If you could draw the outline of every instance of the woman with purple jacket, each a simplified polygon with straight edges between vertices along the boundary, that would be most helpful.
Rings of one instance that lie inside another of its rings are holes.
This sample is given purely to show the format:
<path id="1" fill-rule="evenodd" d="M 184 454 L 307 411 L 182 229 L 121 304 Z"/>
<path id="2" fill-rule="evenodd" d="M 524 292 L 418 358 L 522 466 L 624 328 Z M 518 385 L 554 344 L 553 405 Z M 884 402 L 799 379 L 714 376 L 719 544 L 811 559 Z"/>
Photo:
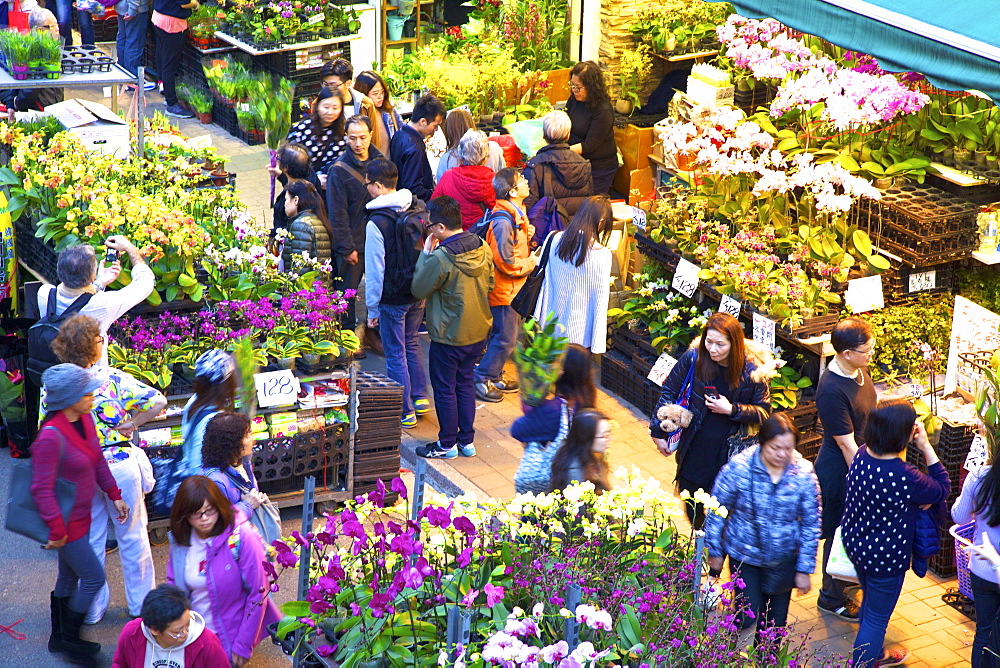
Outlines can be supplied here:
<path id="1" fill-rule="evenodd" d="M 202 473 L 216 484 L 236 510 L 240 511 L 248 518 L 252 517 L 255 509 L 267 500 L 267 495 L 259 491 L 257 481 L 252 468 L 251 458 L 254 441 L 251 431 L 250 417 L 243 414 L 225 411 L 214 416 L 207 425 L 202 448 Z"/>
<path id="2" fill-rule="evenodd" d="M 256 645 L 267 635 L 266 626 L 281 619 L 281 614 L 269 597 L 269 583 L 262 565 L 265 559 L 265 550 L 261 539 L 239 510 L 235 511 L 214 482 L 205 476 L 190 476 L 179 486 L 171 511 L 171 547 L 167 570 L 167 581 L 183 590 L 191 598 L 191 609 L 202 615 L 208 627 L 218 636 L 234 668 L 240 668 L 248 662 Z"/>

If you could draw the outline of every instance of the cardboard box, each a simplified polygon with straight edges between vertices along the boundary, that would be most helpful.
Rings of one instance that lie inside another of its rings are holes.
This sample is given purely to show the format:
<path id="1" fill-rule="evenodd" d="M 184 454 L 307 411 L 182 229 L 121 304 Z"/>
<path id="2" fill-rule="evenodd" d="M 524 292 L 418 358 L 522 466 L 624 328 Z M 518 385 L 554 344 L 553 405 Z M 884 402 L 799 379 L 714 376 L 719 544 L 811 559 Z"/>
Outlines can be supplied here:
<path id="1" fill-rule="evenodd" d="M 99 103 L 78 99 L 71 99 L 45 107 L 45 112 L 55 116 L 70 133 L 78 137 L 87 149 L 123 159 L 128 156 L 131 148 L 129 123 Z"/>
<path id="2" fill-rule="evenodd" d="M 635 205 L 638 200 L 649 195 L 653 190 L 652 170 L 648 166 L 644 168 L 629 170 L 627 164 L 616 173 L 614 181 L 614 188 L 628 197 L 629 204 Z M 639 190 L 639 197 L 633 197 L 632 190 Z M 649 165 L 648 155 L 647 153 L 645 161 Z"/>

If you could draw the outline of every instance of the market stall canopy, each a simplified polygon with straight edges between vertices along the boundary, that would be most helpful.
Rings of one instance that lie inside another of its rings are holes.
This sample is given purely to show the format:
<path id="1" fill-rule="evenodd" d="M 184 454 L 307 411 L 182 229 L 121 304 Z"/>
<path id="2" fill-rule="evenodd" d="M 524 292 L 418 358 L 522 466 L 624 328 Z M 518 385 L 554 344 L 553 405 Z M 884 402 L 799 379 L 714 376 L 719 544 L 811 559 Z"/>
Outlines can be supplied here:
<path id="1" fill-rule="evenodd" d="M 1000 105 L 1000 15 L 997 11 L 997 0 L 963 0 L 959 3 L 941 0 L 729 0 L 741 15 L 751 18 L 773 18 L 794 29 L 821 37 L 843 48 L 869 54 L 877 58 L 881 67 L 888 71 L 912 71 L 924 74 L 933 85 L 948 90 L 975 89 L 983 92 Z"/>

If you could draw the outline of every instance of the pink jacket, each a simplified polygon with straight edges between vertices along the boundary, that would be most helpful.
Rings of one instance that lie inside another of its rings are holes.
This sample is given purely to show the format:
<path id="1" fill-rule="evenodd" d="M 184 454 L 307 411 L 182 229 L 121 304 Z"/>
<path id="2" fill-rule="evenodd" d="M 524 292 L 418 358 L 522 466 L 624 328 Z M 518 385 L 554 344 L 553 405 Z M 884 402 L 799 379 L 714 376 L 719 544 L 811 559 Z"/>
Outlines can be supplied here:
<path id="1" fill-rule="evenodd" d="M 148 641 L 143 632 L 141 618 L 136 618 L 126 624 L 119 637 L 112 663 L 112 668 L 145 668 L 148 648 Z M 184 668 L 215 668 L 228 666 L 230 662 L 215 634 L 206 627 L 197 639 L 184 647 Z"/>
<path id="2" fill-rule="evenodd" d="M 227 655 L 234 653 L 247 658 L 251 658 L 254 647 L 267 636 L 266 626 L 281 620 L 282 615 L 269 596 L 270 590 L 267 576 L 262 566 L 266 559 L 263 541 L 241 511 L 236 511 L 235 527 L 229 527 L 221 534 L 211 539 L 207 547 L 207 581 L 214 631 L 221 641 Z M 171 534 L 171 549 L 167 569 L 167 581 L 189 593 L 184 581 L 185 563 L 189 548 L 175 543 Z"/>
<path id="3" fill-rule="evenodd" d="M 88 535 L 91 521 L 91 504 L 98 489 L 103 490 L 111 500 L 121 500 L 121 493 L 101 452 L 92 414 L 82 415 L 79 419 L 84 428 L 85 439 L 60 411 L 44 423 L 32 446 L 32 481 L 30 490 L 41 517 L 49 528 L 51 541 L 67 537 L 67 542 L 72 542 Z M 62 515 L 55 492 L 55 481 L 58 476 L 77 484 L 74 503 L 67 519 Z M 60 465 L 60 448 L 62 448 L 62 460 Z"/>

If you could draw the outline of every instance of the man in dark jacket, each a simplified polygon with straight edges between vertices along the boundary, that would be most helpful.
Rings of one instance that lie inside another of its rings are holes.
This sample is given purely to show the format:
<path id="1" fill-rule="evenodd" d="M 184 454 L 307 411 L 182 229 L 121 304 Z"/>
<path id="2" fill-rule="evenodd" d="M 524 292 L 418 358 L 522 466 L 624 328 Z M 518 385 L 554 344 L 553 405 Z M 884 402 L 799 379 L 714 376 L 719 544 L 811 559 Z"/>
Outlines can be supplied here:
<path id="1" fill-rule="evenodd" d="M 571 150 L 567 142 L 570 136 L 571 124 L 569 116 L 564 111 L 552 111 L 543 118 L 543 137 L 546 143 L 526 164 L 523 174 L 529 183 L 530 194 L 524 203 L 527 211 L 541 198 L 547 196 L 555 198 L 565 214 L 571 217 L 585 200 L 594 194 L 590 162 Z"/>
<path id="2" fill-rule="evenodd" d="M 433 134 L 445 118 L 446 110 L 442 102 L 430 93 L 419 98 L 414 106 L 409 123 L 405 124 L 390 139 L 390 155 L 398 170 L 398 188 L 409 190 L 414 196 L 427 202 L 431 197 L 435 186 L 434 175 L 426 155 L 425 139 Z"/>
<path id="3" fill-rule="evenodd" d="M 429 413 L 430 403 L 426 396 L 426 376 L 421 356 L 418 330 L 424 316 L 424 302 L 411 293 L 411 281 L 419 254 L 424 242 L 426 215 L 424 203 L 405 189 L 397 189 L 397 170 L 393 163 L 384 159 L 370 160 L 365 169 L 365 183 L 372 200 L 365 205 L 368 213 L 364 251 L 367 280 L 365 294 L 369 328 L 378 328 L 383 344 L 387 375 L 404 387 L 401 425 L 404 429 L 417 426 L 417 416 Z"/>
<path id="4" fill-rule="evenodd" d="M 345 130 L 349 149 L 329 169 L 327 179 L 326 201 L 328 218 L 333 235 L 332 242 L 334 255 L 335 269 L 340 280 L 339 290 L 357 289 L 364 273 L 364 255 L 367 215 L 365 205 L 371 201 L 363 174 L 367 165 L 371 160 L 383 158 L 378 149 L 371 146 L 372 136 L 372 122 L 367 116 L 355 115 L 347 120 Z M 343 321 L 344 326 L 351 329 L 356 328 L 355 299 L 351 299 Z"/>
<path id="5" fill-rule="evenodd" d="M 493 323 L 488 298 L 495 282 L 491 248 L 478 235 L 463 231 L 461 211 L 457 201 L 447 196 L 439 196 L 429 201 L 428 210 L 430 235 L 417 262 L 411 285 L 414 298 L 427 299 L 427 325 L 431 341 L 428 363 L 439 425 L 438 441 L 415 448 L 416 455 L 427 458 L 453 458 L 459 455 L 470 457 L 477 453 L 474 445 L 476 402 L 474 368 L 484 349 Z"/>

